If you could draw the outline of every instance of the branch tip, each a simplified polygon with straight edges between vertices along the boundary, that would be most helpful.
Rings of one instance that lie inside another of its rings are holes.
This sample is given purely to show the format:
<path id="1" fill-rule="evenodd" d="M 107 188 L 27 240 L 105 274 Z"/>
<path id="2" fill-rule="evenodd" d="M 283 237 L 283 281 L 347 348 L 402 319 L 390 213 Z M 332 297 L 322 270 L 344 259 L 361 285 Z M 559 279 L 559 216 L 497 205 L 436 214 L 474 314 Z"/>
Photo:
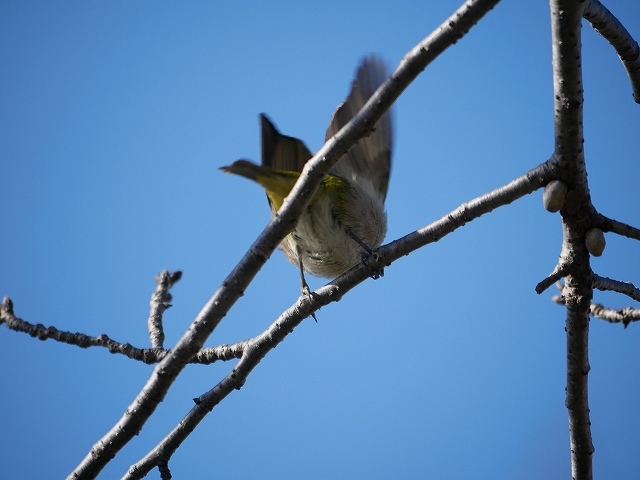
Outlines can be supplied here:
<path id="1" fill-rule="evenodd" d="M 161 480 L 171 480 L 172 478 L 168 463 L 168 460 L 161 460 L 158 464 L 158 468 L 160 475 Z"/>
<path id="2" fill-rule="evenodd" d="M 558 281 L 566 275 L 566 266 L 558 264 L 552 273 L 547 277 L 536 285 L 535 290 L 537 294 L 541 294 L 551 286 L 554 284 L 558 284 Z"/>
<path id="3" fill-rule="evenodd" d="M 5 296 L 2 301 L 1 305 L 0 306 L 0 324 L 3 321 L 1 317 L 5 314 L 8 315 L 13 316 L 13 303 L 11 299 L 7 296 Z"/>

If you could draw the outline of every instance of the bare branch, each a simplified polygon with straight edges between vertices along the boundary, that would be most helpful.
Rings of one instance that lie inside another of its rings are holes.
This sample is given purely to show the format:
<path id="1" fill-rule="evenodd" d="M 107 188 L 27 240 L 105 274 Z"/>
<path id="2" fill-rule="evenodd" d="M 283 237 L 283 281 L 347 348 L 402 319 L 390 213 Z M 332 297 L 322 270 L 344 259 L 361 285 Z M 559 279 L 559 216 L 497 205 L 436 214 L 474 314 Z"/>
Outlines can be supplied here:
<path id="1" fill-rule="evenodd" d="M 631 322 L 640 320 L 640 309 L 635 309 L 631 307 L 615 310 L 607 308 L 600 304 L 592 303 L 590 306 L 590 315 L 597 318 L 613 323 L 622 323 L 625 329 Z M 559 305 L 565 305 L 565 298 L 561 295 L 553 296 L 552 300 Z"/>
<path id="2" fill-rule="evenodd" d="M 284 312 L 280 316 L 268 329 L 259 336 L 247 341 L 243 356 L 229 374 L 212 389 L 198 398 L 194 399 L 195 405 L 191 410 L 169 434 L 143 458 L 129 469 L 123 480 L 141 479 L 157 465 L 168 460 L 206 415 L 227 396 L 233 391 L 242 387 L 250 373 L 266 355 L 309 315 L 302 307 L 301 302 L 308 302 L 308 297 L 302 296 L 297 302 Z M 313 294 L 316 299 L 330 297 L 336 290 L 335 286 L 330 285 L 320 289 Z"/>
<path id="3" fill-rule="evenodd" d="M 611 323 L 622 323 L 625 328 L 633 321 L 637 321 L 640 320 L 640 309 L 634 309 L 630 307 L 618 310 L 608 309 L 599 304 L 592 304 L 590 308 L 590 312 L 592 316 L 608 321 Z"/>
<path id="4" fill-rule="evenodd" d="M 555 150 L 552 158 L 504 186 L 466 203 L 434 222 L 378 249 L 360 264 L 310 295 L 301 297 L 259 336 L 233 344 L 204 349 L 203 344 L 244 291 L 284 237 L 294 228 L 322 179 L 349 148 L 375 128 L 376 123 L 415 78 L 442 52 L 460 38 L 500 0 L 467 0 L 450 18 L 406 55 L 391 76 L 380 87 L 356 116 L 329 140 L 306 165 L 297 183 L 276 215 L 214 294 L 172 350 L 164 349 L 163 316 L 171 301 L 170 289 L 182 274 L 164 271 L 156 277 L 157 287 L 151 300 L 148 326 L 151 348 L 141 349 L 112 340 L 106 334 L 94 337 L 29 323 L 15 316 L 11 300 L 6 296 L 0 307 L 0 324 L 43 340 L 52 339 L 83 348 L 98 346 L 146 363 L 158 363 L 151 376 L 116 425 L 97 442 L 68 478 L 94 478 L 104 467 L 143 427 L 187 363 L 208 363 L 235 358 L 239 359 L 232 370 L 215 387 L 194 400 L 195 405 L 164 439 L 139 462 L 131 467 L 125 478 L 140 478 L 157 466 L 162 478 L 171 478 L 168 461 L 204 417 L 233 391 L 241 388 L 250 374 L 263 358 L 305 319 L 321 307 L 337 300 L 375 272 L 417 249 L 441 239 L 464 225 L 497 208 L 510 203 L 557 179 L 563 186 L 562 202 L 552 203 L 550 210 L 561 211 L 563 233 L 562 254 L 552 273 L 535 287 L 539 294 L 561 278 L 566 278 L 561 295 L 553 300 L 566 306 L 567 358 L 566 404 L 569 416 L 572 478 L 591 480 L 593 447 L 590 426 L 588 395 L 588 349 L 589 315 L 625 325 L 640 319 L 640 309 L 611 310 L 593 302 L 593 289 L 616 291 L 640 301 L 640 290 L 631 284 L 595 275 L 591 269 L 588 245 L 589 232 L 608 231 L 640 240 L 640 230 L 598 214 L 592 204 L 588 187 L 583 147 L 583 94 L 580 25 L 583 17 L 614 46 L 629 76 L 636 102 L 640 103 L 640 47 L 620 22 L 597 0 L 551 0 L 555 123 Z M 600 256 L 601 250 L 591 248 L 591 254 Z"/>
<path id="5" fill-rule="evenodd" d="M 248 340 L 244 340 L 233 344 L 222 344 L 215 347 L 205 348 L 200 350 L 195 354 L 190 363 L 204 364 L 204 365 L 213 363 L 217 361 L 224 361 L 241 358 L 246 347 Z"/>
<path id="6" fill-rule="evenodd" d="M 636 288 L 632 283 L 615 280 L 605 277 L 603 277 L 593 274 L 593 288 L 603 291 L 612 291 L 626 295 L 635 300 L 640 302 L 640 289 Z"/>
<path id="7" fill-rule="evenodd" d="M 168 290 L 182 277 L 182 272 L 178 271 L 170 273 L 165 270 L 156 276 L 157 287 L 150 302 L 150 315 L 148 319 L 148 328 L 150 336 L 150 341 L 152 348 L 163 349 L 164 341 L 165 337 L 162 322 L 162 316 L 165 310 L 171 306 L 170 302 L 172 298 Z"/>
<path id="8" fill-rule="evenodd" d="M 248 375 L 264 356 L 290 333 L 305 318 L 320 307 L 339 300 L 343 295 L 370 276 L 371 272 L 379 269 L 423 246 L 435 242 L 464 225 L 501 206 L 506 205 L 544 186 L 555 174 L 551 161 L 547 161 L 505 185 L 472 200 L 464 204 L 435 222 L 380 248 L 376 253 L 376 261 L 361 264 L 315 292 L 310 299 L 304 295 L 285 312 L 259 337 L 230 345 L 223 345 L 198 351 L 191 360 L 191 363 L 206 363 L 234 358 L 243 358 L 229 375 L 212 390 L 198 399 L 196 406 L 158 446 L 130 470 L 126 478 L 141 478 L 152 468 L 159 465 L 162 459 L 168 459 L 205 415 L 233 390 L 241 387 Z M 148 363 L 163 359 L 170 351 L 159 349 L 141 350 L 128 346 L 131 351 L 139 352 L 136 357 L 143 356 Z M 112 349 L 122 354 L 117 347 Z M 96 341 L 94 345 L 102 345 Z"/>
<path id="9" fill-rule="evenodd" d="M 591 480 L 593 447 L 590 426 L 588 395 L 588 373 L 590 368 L 588 358 L 589 309 L 593 293 L 591 285 L 591 271 L 588 252 L 584 240 L 587 231 L 591 226 L 595 213 L 589 194 L 583 148 L 583 87 L 581 67 L 581 22 L 584 11 L 584 3 L 567 0 L 551 0 L 552 59 L 554 92 L 555 146 L 554 154 L 563 171 L 563 180 L 569 188 L 566 205 L 562 210 L 563 241 L 561 257 L 568 264 L 563 293 L 566 301 L 567 369 L 566 404 L 568 410 L 570 435 L 572 478 L 576 480 Z"/>
<path id="10" fill-rule="evenodd" d="M 5 323 L 9 329 L 19 332 L 26 333 L 35 338 L 42 340 L 53 340 L 82 348 L 101 347 L 108 349 L 110 353 L 123 355 L 133 360 L 141 361 L 147 364 L 156 364 L 171 352 L 162 348 L 153 348 L 141 349 L 126 343 L 117 342 L 104 333 L 94 337 L 81 333 L 74 333 L 66 331 L 61 331 L 52 326 L 46 327 L 41 324 L 33 324 L 15 316 L 13 309 L 13 302 L 6 296 L 0 306 L 0 324 Z M 196 364 L 209 364 L 222 360 L 228 360 L 241 357 L 247 341 L 243 341 L 230 345 L 224 344 L 215 347 L 200 349 L 189 362 Z"/>
<path id="11" fill-rule="evenodd" d="M 216 404 L 232 391 L 240 387 L 250 372 L 266 354 L 312 312 L 327 304 L 337 301 L 347 292 L 370 276 L 371 271 L 375 271 L 425 245 L 435 242 L 464 225 L 497 208 L 508 204 L 544 186 L 555 175 L 551 162 L 547 161 L 507 184 L 464 204 L 435 222 L 378 249 L 375 263 L 363 263 L 313 293 L 311 300 L 304 295 L 258 338 L 229 345 L 223 345 L 198 351 L 189 362 L 203 364 L 234 358 L 247 359 L 233 369 L 229 377 L 211 391 L 216 393 Z M 170 351 L 162 349 L 138 349 L 127 344 L 120 344 L 103 335 L 97 337 L 61 332 L 60 337 L 83 338 L 85 343 L 81 346 L 104 346 L 114 353 L 122 353 L 129 357 L 151 363 L 162 360 Z M 150 459 L 168 458 L 166 449 L 173 444 L 176 449 L 200 421 L 214 406 L 204 408 L 199 404 L 208 405 L 199 400 L 197 405 L 181 423 L 179 429 L 168 436 L 166 442 L 157 447 L 162 449 L 162 455 L 158 456 L 156 449 L 140 462 L 146 465 Z M 141 466 L 137 465 L 130 470 L 131 478 L 138 478 Z M 42 327 L 48 334 L 43 338 L 53 338 L 65 341 L 50 333 L 56 329 Z M 12 308 L 9 316 L 3 307 L 1 319 L 13 317 Z M 252 365 L 247 369 L 242 369 L 243 375 L 238 376 L 237 371 L 243 365 Z M 27 322 L 16 319 L 26 326 L 22 331 L 32 328 Z M 225 388 L 220 387 L 229 384 L 233 378 L 232 384 Z M 74 340 L 65 343 L 76 344 Z M 257 358 L 254 352 L 261 352 Z M 250 350 L 254 355 L 245 354 Z"/>
<path id="12" fill-rule="evenodd" d="M 68 478 L 94 478 L 106 464 L 133 436 L 137 434 L 162 400 L 178 375 L 199 349 L 239 297 L 281 241 L 294 227 L 324 176 L 345 152 L 369 131 L 404 90 L 431 61 L 460 38 L 486 13 L 497 4 L 499 0 L 468 0 L 433 33 L 421 42 L 406 56 L 393 74 L 370 99 L 360 112 L 318 151 L 314 157 L 307 163 L 301 176 L 275 217 L 257 239 L 202 310 L 172 351 L 156 367 L 150 378 L 116 425 L 97 442 Z"/>
<path id="13" fill-rule="evenodd" d="M 569 421 L 572 473 L 574 479 L 592 479 L 592 456 L 594 449 L 591 437 L 588 402 L 588 375 L 590 368 L 588 357 L 588 313 L 583 312 L 583 307 L 577 302 L 567 300 L 566 306 L 567 310 L 567 383 L 566 404 L 569 414 Z M 569 289 L 577 290 L 577 286 L 571 285 L 570 277 L 566 277 Z"/>
<path id="14" fill-rule="evenodd" d="M 46 327 L 41 324 L 35 325 L 14 316 L 13 303 L 8 297 L 5 297 L 0 308 L 0 323 L 6 323 L 9 328 L 15 331 L 26 333 L 41 340 L 53 339 L 59 342 L 78 346 L 82 348 L 95 347 L 103 347 L 108 349 L 112 353 L 118 353 L 126 356 L 129 358 L 149 364 L 155 363 L 166 355 L 167 351 L 160 349 L 139 349 L 127 343 L 122 343 L 114 341 L 105 334 L 101 334 L 96 337 L 89 336 L 81 333 L 74 333 L 66 331 L 61 331 L 53 327 Z"/>
<path id="15" fill-rule="evenodd" d="M 435 242 L 454 230 L 479 217 L 497 208 L 508 204 L 543 187 L 556 175 L 554 166 L 551 161 L 546 161 L 523 175 L 503 186 L 463 204 L 458 208 L 429 225 L 418 230 L 379 249 L 380 259 L 378 266 L 383 267 L 385 262 L 389 263 L 429 243 Z"/>
<path id="16" fill-rule="evenodd" d="M 162 480 L 170 480 L 172 477 L 167 460 L 159 463 L 158 467 L 161 479 Z"/>
<path id="17" fill-rule="evenodd" d="M 547 161 L 505 185 L 463 204 L 435 222 L 379 248 L 375 256 L 375 261 L 371 259 L 347 272 L 334 282 L 315 292 L 310 303 L 306 297 L 301 298 L 300 307 L 305 314 L 309 315 L 321 307 L 339 299 L 344 293 L 369 277 L 371 273 L 416 250 L 443 237 L 473 220 L 497 208 L 508 204 L 544 186 L 555 175 L 553 165 Z M 164 359 L 171 351 L 162 348 L 140 349 L 126 343 L 121 343 L 111 339 L 105 334 L 94 337 L 83 334 L 60 331 L 55 328 L 32 324 L 14 316 L 12 307 L 10 311 L 0 310 L 0 322 L 4 320 L 12 330 L 28 333 L 43 340 L 50 339 L 85 348 L 95 346 L 108 348 L 111 353 L 123 354 L 129 358 L 151 364 L 156 363 Z M 208 364 L 221 360 L 228 360 L 241 357 L 248 340 L 230 345 L 225 344 L 215 347 L 202 349 L 195 353 L 189 363 Z M 346 284 L 337 280 L 346 276 L 353 279 Z M 153 298 L 157 296 L 157 289 Z"/>
<path id="18" fill-rule="evenodd" d="M 344 294 L 369 277 L 371 273 L 425 245 L 432 243 L 488 212 L 505 205 L 545 185 L 552 176 L 553 171 L 548 161 L 522 176 L 503 186 L 462 205 L 440 219 L 404 237 L 379 248 L 376 253 L 376 257 L 372 262 L 355 267 L 323 287 L 315 291 L 311 297 L 303 296 L 287 310 L 261 335 L 245 342 L 241 359 L 233 370 L 217 385 L 211 390 L 195 400 L 196 404 L 192 409 L 170 433 L 140 461 L 131 467 L 124 479 L 140 479 L 156 466 L 161 459 L 168 459 L 210 411 L 235 389 L 240 389 L 250 373 L 264 357 L 271 350 L 299 325 L 309 315 L 309 311 L 314 311 L 325 305 L 339 300 Z"/>
<path id="19" fill-rule="evenodd" d="M 640 104 L 640 47 L 631 35 L 615 16 L 604 6 L 597 0 L 589 0 L 586 4 L 584 14 L 584 18 L 588 20 L 596 31 L 606 39 L 614 47 L 624 66 L 632 86 L 634 100 Z"/>
<path id="20" fill-rule="evenodd" d="M 640 240 L 640 229 L 636 228 L 624 223 L 611 219 L 600 214 L 597 214 L 597 226 L 606 232 L 610 232 L 633 239 Z"/>
<path id="21" fill-rule="evenodd" d="M 552 285 L 555 284 L 562 278 L 566 275 L 567 267 L 565 263 L 558 263 L 554 269 L 551 274 L 539 283 L 535 288 L 536 294 L 541 294 Z"/>

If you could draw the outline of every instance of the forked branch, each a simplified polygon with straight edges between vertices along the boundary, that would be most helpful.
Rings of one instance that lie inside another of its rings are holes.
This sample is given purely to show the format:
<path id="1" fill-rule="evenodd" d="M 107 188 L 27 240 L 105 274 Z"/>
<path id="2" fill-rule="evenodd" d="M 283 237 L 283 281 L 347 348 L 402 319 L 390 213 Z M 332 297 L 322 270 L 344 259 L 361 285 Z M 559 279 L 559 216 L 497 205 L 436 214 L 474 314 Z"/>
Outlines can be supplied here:
<path id="1" fill-rule="evenodd" d="M 563 181 L 569 188 L 571 197 L 561 211 L 563 232 L 563 241 L 561 257 L 566 266 L 564 293 L 566 305 L 567 361 L 566 405 L 568 409 L 572 476 L 573 480 L 591 480 L 593 447 L 590 426 L 588 395 L 588 373 L 590 368 L 588 357 L 589 310 L 592 297 L 590 258 L 585 242 L 585 237 L 595 215 L 588 187 L 583 147 L 583 101 L 581 25 L 585 3 L 572 0 L 551 0 L 552 57 L 554 96 L 555 156 L 563 172 Z"/>
<path id="2" fill-rule="evenodd" d="M 371 129 L 391 105 L 424 68 L 447 48 L 457 41 L 487 12 L 496 4 L 499 0 L 468 0 L 432 34 L 422 41 L 406 56 L 393 74 L 378 90 L 359 113 L 319 150 L 307 164 L 301 176 L 275 217 L 257 239 L 205 306 L 171 352 L 157 365 L 148 381 L 114 427 L 97 442 L 68 478 L 94 478 L 133 436 L 137 434 L 160 403 L 177 377 L 238 299 L 281 241 L 293 228 L 323 178 L 342 155 Z"/>
<path id="3" fill-rule="evenodd" d="M 257 337 L 246 341 L 242 357 L 238 363 L 228 375 L 212 389 L 194 400 L 196 404 L 170 433 L 143 458 L 130 468 L 124 479 L 129 480 L 142 478 L 153 468 L 167 462 L 183 442 L 209 412 L 233 391 L 242 387 L 250 373 L 267 354 L 302 322 L 309 315 L 309 311 L 314 311 L 325 305 L 337 301 L 346 293 L 369 277 L 371 271 L 387 266 L 396 260 L 430 243 L 435 242 L 468 223 L 497 208 L 506 205 L 544 186 L 553 177 L 553 169 L 548 161 L 505 185 L 464 204 L 435 222 L 379 248 L 374 263 L 357 266 L 316 291 L 311 297 L 303 296 L 280 316 L 267 330 Z"/>

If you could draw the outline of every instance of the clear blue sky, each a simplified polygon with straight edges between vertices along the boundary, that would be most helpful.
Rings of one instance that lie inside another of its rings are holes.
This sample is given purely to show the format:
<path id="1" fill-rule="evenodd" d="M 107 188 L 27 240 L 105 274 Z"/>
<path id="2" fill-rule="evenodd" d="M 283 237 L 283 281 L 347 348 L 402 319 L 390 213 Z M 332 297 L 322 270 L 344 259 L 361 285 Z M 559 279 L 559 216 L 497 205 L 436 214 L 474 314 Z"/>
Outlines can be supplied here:
<path id="1" fill-rule="evenodd" d="M 0 191 L 0 295 L 12 297 L 17 315 L 29 321 L 148 347 L 146 320 L 156 272 L 183 269 L 184 279 L 173 289 L 174 307 L 165 314 L 167 347 L 173 344 L 269 220 L 264 194 L 252 183 L 223 174 L 217 168 L 241 157 L 259 159 L 258 113 L 267 112 L 283 132 L 304 139 L 312 151 L 320 147 L 332 112 L 347 94 L 356 65 L 363 54 L 377 52 L 394 68 L 405 53 L 457 8 L 458 0 L 420 2 L 244 2 L 0 2 L 0 158 L 3 182 Z M 329 478 L 570 479 L 565 386 L 564 310 L 551 302 L 552 290 L 538 297 L 533 287 L 552 270 L 561 248 L 560 216 L 544 212 L 539 192 L 470 224 L 445 239 L 393 264 L 379 281 L 370 280 L 302 325 L 258 366 L 242 390 L 235 392 L 208 416 L 170 462 L 175 478 Z M 434 221 L 467 200 L 499 186 L 547 159 L 554 150 L 549 12 L 545 1 L 504 1 L 463 39 L 434 62 L 397 102 L 394 163 L 388 199 L 389 241 Z M 4 478 L 64 478 L 119 417 L 152 372 L 152 367 L 97 349 L 84 350 L 16 333 L 0 328 L 2 450 L 0 458 Z M 633 102 L 627 77 L 611 46 L 584 24 L 585 148 L 593 202 L 602 213 L 640 227 L 640 106 Z M 596 478 L 636 479 L 639 470 L 640 324 L 625 329 L 596 320 L 592 321 L 590 393 Z M 206 345 L 234 342 L 258 334 L 299 296 L 297 270 L 277 251 Z M 140 435 L 104 470 L 102 478 L 116 478 L 157 443 L 192 406 L 192 399 L 214 386 L 233 364 L 188 367 Z M 640 284 L 640 244 L 607 234 L 607 250 L 592 264 L 598 274 Z M 605 3 L 640 40 L 640 5 L 614 0 Z M 596 300 L 616 309 L 633 303 L 619 295 L 596 293 Z M 311 278 L 314 289 L 325 282 Z"/>

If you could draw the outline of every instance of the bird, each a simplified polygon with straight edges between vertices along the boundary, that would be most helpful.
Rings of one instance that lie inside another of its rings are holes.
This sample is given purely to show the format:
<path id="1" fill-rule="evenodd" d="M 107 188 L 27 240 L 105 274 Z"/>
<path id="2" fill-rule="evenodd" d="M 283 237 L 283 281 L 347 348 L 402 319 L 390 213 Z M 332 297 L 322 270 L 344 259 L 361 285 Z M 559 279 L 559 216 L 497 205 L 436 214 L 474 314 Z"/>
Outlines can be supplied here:
<path id="1" fill-rule="evenodd" d="M 372 133 L 358 142 L 340 158 L 323 180 L 294 229 L 281 241 L 280 248 L 288 260 L 299 268 L 302 292 L 311 295 L 304 273 L 327 278 L 337 277 L 366 259 L 382 244 L 387 230 L 387 216 L 384 205 L 387 194 L 391 168 L 393 125 L 392 113 L 388 110 L 376 124 Z M 265 189 L 272 217 L 277 213 L 299 177 L 304 165 L 313 156 L 301 140 L 280 133 L 269 118 L 263 112 L 260 116 L 261 130 L 261 166 L 243 158 L 219 169 L 225 172 L 241 176 L 256 182 Z M 375 54 L 363 58 L 358 67 L 347 98 L 337 107 L 326 132 L 326 141 L 332 137 L 355 116 L 389 75 L 384 61 Z M 376 278 L 384 274 L 381 270 L 372 276 Z"/>

